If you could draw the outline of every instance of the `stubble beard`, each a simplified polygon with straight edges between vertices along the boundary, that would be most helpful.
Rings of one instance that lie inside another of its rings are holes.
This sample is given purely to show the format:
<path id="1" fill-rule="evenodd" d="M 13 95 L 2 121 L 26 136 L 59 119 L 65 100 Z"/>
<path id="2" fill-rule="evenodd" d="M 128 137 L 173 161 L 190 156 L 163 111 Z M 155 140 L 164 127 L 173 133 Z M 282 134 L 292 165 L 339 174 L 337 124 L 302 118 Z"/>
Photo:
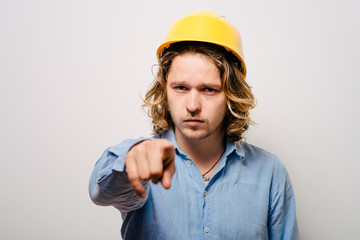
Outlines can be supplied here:
<path id="1" fill-rule="evenodd" d="M 177 128 L 182 135 L 189 140 L 201 140 L 205 139 L 215 133 L 219 128 L 223 128 L 225 119 L 223 119 L 217 126 L 211 129 L 202 128 L 197 126 L 192 126 L 181 128 Z M 176 127 L 175 123 L 174 126 Z M 190 130 L 190 134 L 189 132 Z"/>

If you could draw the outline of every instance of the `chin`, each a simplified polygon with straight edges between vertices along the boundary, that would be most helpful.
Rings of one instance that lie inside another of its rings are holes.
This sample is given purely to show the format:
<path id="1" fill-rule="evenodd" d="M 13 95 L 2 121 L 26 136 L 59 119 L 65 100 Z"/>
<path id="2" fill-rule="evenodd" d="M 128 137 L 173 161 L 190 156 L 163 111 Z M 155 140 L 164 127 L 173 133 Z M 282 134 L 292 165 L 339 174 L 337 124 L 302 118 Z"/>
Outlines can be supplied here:
<path id="1" fill-rule="evenodd" d="M 184 136 L 185 137 L 190 140 L 202 140 L 206 138 L 212 134 L 212 132 L 211 131 L 207 131 L 203 129 L 193 129 L 189 128 L 182 131 L 181 132 Z"/>

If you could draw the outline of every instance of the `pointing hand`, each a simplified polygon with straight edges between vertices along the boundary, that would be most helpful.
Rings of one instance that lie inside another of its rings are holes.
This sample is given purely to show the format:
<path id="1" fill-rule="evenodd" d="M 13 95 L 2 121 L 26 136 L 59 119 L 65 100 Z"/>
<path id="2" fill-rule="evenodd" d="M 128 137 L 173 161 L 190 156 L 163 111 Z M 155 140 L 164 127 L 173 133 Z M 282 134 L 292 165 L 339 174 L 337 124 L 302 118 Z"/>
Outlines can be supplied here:
<path id="1" fill-rule="evenodd" d="M 162 186 L 166 189 L 169 189 L 171 185 L 171 179 L 175 172 L 175 161 L 174 163 L 175 150 L 173 145 L 170 141 L 162 139 L 158 139 L 154 140 L 146 140 L 132 147 L 128 153 L 125 160 L 125 164 L 127 171 L 129 180 L 133 188 L 138 195 L 143 198 L 147 195 L 141 181 L 142 180 L 151 180 L 155 183 L 161 182 Z"/>

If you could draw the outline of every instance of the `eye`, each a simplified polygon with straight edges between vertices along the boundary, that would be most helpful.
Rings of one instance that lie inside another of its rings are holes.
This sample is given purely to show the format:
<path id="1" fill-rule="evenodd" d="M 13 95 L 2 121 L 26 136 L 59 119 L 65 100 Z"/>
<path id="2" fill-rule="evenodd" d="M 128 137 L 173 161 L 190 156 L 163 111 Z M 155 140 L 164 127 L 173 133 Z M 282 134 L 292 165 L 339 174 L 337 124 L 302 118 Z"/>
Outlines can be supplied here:
<path id="1" fill-rule="evenodd" d="M 207 92 L 214 92 L 217 90 L 210 88 L 205 88 L 204 91 Z"/>
<path id="2" fill-rule="evenodd" d="M 203 92 L 207 94 L 212 95 L 218 92 L 218 90 L 211 88 L 205 88 L 204 87 Z"/>
<path id="3" fill-rule="evenodd" d="M 183 92 L 187 90 L 187 88 L 185 86 L 179 85 L 174 87 L 175 91 L 179 92 Z"/>

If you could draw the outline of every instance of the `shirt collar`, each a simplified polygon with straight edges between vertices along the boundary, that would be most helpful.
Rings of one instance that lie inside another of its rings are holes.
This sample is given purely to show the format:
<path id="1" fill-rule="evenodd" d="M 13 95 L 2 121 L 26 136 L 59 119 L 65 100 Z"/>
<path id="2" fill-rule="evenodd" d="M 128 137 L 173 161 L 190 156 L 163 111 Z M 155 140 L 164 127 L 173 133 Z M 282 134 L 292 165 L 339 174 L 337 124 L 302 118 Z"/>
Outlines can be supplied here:
<path id="1" fill-rule="evenodd" d="M 241 142 L 235 142 L 227 141 L 226 145 L 226 149 L 224 154 L 226 157 L 231 156 L 229 155 L 233 153 L 236 154 L 239 158 L 237 159 L 244 160 L 245 158 L 245 154 L 243 148 L 242 150 L 242 146 Z"/>
<path id="2" fill-rule="evenodd" d="M 225 148 L 224 156 L 228 157 L 229 156 L 233 153 L 234 153 L 238 156 L 240 160 L 244 160 L 245 159 L 245 155 L 244 151 L 242 147 L 242 142 L 240 141 L 236 142 L 232 142 L 227 140 L 226 145 L 226 150 Z M 169 130 L 159 137 L 166 139 L 170 141 L 174 144 L 174 149 L 175 147 L 176 152 L 186 159 L 188 159 L 188 157 L 185 153 L 181 151 L 176 140 L 173 128 L 170 128 Z"/>

